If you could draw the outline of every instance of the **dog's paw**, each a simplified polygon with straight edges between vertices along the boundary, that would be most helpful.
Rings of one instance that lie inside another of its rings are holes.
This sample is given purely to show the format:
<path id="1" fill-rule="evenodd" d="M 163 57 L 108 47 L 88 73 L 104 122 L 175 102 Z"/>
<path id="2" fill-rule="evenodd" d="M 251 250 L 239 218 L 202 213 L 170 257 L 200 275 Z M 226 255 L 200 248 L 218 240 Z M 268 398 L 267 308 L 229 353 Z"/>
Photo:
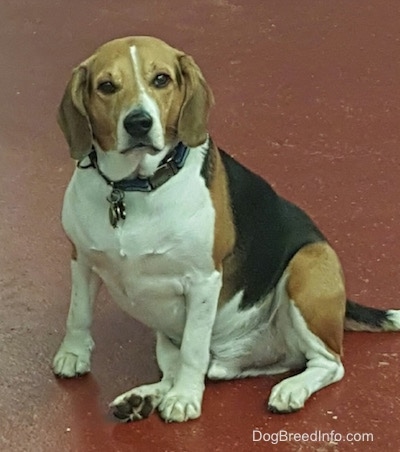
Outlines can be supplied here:
<path id="1" fill-rule="evenodd" d="M 198 418 L 201 414 L 201 409 L 202 395 L 194 394 L 181 394 L 177 393 L 172 389 L 163 399 L 158 408 L 161 416 L 166 422 L 183 422 L 192 419 Z"/>
<path id="2" fill-rule="evenodd" d="M 64 378 L 70 378 L 83 375 L 90 372 L 90 364 L 91 352 L 94 347 L 94 343 L 90 336 L 83 341 L 84 342 L 78 344 L 74 341 L 65 339 L 59 349 L 54 358 L 52 367 L 55 375 Z"/>
<path id="3" fill-rule="evenodd" d="M 132 394 L 131 396 L 113 407 L 113 413 L 115 417 L 123 421 L 127 422 L 131 421 L 135 421 L 147 418 L 154 410 L 157 404 L 155 400 L 152 396 L 143 396 Z"/>
<path id="4" fill-rule="evenodd" d="M 157 383 L 148 385 L 144 385 L 133 389 L 117 397 L 110 405 L 113 410 L 114 416 L 121 420 L 128 422 L 144 419 L 151 415 L 171 386 L 169 383 L 163 382 L 159 382 Z"/>
<path id="5" fill-rule="evenodd" d="M 270 412 L 282 414 L 294 412 L 299 410 L 304 407 L 304 403 L 308 398 L 310 394 L 308 393 L 307 389 L 296 384 L 288 379 L 281 382 L 273 387 L 268 403 L 268 408 Z"/>

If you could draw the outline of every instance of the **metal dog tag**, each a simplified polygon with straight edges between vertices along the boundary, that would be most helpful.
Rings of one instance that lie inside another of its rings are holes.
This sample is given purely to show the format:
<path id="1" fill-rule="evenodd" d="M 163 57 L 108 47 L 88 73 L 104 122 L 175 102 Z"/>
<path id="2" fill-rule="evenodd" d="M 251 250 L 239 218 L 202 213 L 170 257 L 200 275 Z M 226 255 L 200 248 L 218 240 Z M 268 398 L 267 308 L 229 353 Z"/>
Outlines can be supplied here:
<path id="1" fill-rule="evenodd" d="M 124 193 L 121 189 L 114 188 L 110 194 L 107 198 L 107 200 L 110 204 L 109 209 L 109 220 L 112 227 L 116 228 L 119 220 L 122 219 L 124 220 L 126 217 L 126 213 L 125 204 L 123 201 L 124 197 Z"/>

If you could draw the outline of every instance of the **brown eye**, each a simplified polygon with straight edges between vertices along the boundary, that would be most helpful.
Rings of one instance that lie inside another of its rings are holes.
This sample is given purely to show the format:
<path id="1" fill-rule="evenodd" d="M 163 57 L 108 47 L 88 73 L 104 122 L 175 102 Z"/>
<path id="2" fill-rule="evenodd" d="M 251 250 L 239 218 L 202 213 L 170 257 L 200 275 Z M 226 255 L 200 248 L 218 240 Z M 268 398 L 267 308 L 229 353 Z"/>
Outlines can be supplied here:
<path id="1" fill-rule="evenodd" d="M 163 88 L 167 86 L 170 82 L 171 81 L 171 77 L 167 74 L 163 73 L 160 73 L 155 76 L 152 82 L 153 85 L 157 88 Z"/>
<path id="2" fill-rule="evenodd" d="M 117 91 L 117 87 L 110 81 L 103 81 L 105 82 L 100 82 L 97 87 L 97 90 L 104 94 L 112 94 L 116 92 Z"/>

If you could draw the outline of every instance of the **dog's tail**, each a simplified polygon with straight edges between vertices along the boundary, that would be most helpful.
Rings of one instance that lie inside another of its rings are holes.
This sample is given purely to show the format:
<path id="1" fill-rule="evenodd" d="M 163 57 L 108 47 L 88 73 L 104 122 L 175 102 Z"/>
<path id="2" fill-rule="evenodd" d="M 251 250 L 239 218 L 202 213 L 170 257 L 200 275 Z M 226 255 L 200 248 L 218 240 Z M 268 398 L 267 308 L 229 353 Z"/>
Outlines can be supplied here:
<path id="1" fill-rule="evenodd" d="M 346 305 L 345 325 L 345 330 L 350 331 L 367 331 L 372 332 L 395 331 L 400 331 L 400 310 L 383 310 L 364 306 L 352 301 L 347 300 Z"/>

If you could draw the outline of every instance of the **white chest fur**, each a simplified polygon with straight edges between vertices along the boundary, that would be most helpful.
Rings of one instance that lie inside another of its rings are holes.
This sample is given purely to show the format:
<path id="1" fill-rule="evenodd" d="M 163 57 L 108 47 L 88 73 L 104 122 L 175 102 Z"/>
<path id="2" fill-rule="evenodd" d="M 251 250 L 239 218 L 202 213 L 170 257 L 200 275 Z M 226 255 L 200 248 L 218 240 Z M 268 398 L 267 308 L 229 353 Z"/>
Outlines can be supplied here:
<path id="1" fill-rule="evenodd" d="M 148 193 L 126 192 L 125 199 L 127 219 L 121 221 L 115 229 L 111 227 L 108 216 L 108 203 L 106 199 L 111 189 L 94 169 L 76 169 L 65 196 L 62 218 L 64 229 L 77 248 L 79 259 L 84 259 L 87 265 L 101 277 L 112 296 L 123 309 L 142 322 L 173 337 L 182 335 L 185 319 L 184 293 L 186 281 L 211 274 L 214 270 L 212 251 L 214 236 L 214 211 L 208 190 L 200 173 L 203 156 L 201 150 L 195 149 L 190 151 L 185 165 L 178 174 L 156 190 Z"/>

